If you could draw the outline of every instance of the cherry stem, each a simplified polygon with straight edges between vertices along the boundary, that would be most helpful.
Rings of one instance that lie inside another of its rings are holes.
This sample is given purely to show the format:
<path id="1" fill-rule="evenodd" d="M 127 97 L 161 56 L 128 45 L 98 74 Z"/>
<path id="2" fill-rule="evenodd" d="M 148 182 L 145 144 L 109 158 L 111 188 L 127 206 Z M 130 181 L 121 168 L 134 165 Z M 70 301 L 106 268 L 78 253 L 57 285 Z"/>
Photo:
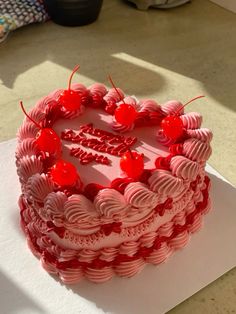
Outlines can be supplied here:
<path id="1" fill-rule="evenodd" d="M 20 101 L 20 105 L 23 112 L 28 119 L 35 124 L 38 128 L 42 129 L 42 127 L 33 119 L 28 115 L 23 105 L 23 103 L 24 102 Z"/>
<path id="2" fill-rule="evenodd" d="M 124 105 L 125 103 L 122 96 L 121 95 L 114 83 L 110 75 L 109 74 L 108 78 L 111 84 L 115 90 L 118 95 L 120 99 L 123 103 Z"/>
<path id="3" fill-rule="evenodd" d="M 78 72 L 78 70 L 80 67 L 80 65 L 76 65 L 71 74 L 69 79 L 68 90 L 72 89 L 71 88 L 71 82 L 74 75 L 77 70 Z"/>
<path id="4" fill-rule="evenodd" d="M 178 112 L 175 112 L 176 116 L 179 112 L 180 111 L 186 106 L 192 102 L 198 99 L 206 97 L 203 95 L 199 95 L 201 96 L 198 96 L 192 99 L 186 103 L 181 107 L 176 111 Z"/>

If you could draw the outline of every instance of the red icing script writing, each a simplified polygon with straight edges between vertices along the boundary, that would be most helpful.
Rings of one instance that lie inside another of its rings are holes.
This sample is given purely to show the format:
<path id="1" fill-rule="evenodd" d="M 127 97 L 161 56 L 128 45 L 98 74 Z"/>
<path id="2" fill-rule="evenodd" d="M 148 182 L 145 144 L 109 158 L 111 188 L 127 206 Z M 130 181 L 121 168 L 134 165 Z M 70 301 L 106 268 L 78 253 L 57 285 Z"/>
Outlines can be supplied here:
<path id="1" fill-rule="evenodd" d="M 78 158 L 81 164 L 85 165 L 91 162 L 94 162 L 106 165 L 109 165 L 111 161 L 110 159 L 102 154 L 88 152 L 80 147 L 88 148 L 93 150 L 97 152 L 104 153 L 115 156 L 120 157 L 133 145 L 136 143 L 137 139 L 136 137 L 127 137 L 119 135 L 114 134 L 110 132 L 100 129 L 94 128 L 92 123 L 80 126 L 80 128 L 77 132 L 71 129 L 67 129 L 61 133 L 61 139 L 77 144 L 81 147 L 75 146 L 70 149 L 70 155 Z"/>

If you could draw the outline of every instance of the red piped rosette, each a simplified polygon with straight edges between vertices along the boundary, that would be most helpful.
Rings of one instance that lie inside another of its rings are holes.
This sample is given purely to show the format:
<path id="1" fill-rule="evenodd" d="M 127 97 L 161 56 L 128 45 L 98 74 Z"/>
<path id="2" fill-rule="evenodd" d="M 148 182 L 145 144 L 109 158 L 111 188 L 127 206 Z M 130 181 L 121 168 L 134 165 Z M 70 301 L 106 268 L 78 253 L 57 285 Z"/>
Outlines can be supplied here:
<path id="1" fill-rule="evenodd" d="M 158 264 L 164 261 L 173 251 L 182 247 L 187 243 L 189 236 L 200 228 L 203 216 L 210 208 L 209 191 L 209 178 L 205 176 L 204 166 L 211 153 L 210 142 L 212 135 L 207 129 L 200 129 L 200 116 L 179 112 L 185 128 L 184 136 L 174 142 L 158 134 L 157 138 L 160 142 L 169 146 L 170 154 L 166 157 L 159 156 L 155 163 L 155 169 L 145 169 L 140 178 L 135 180 L 131 178 L 117 178 L 106 188 L 94 182 L 84 187 L 81 182 L 76 182 L 75 186 L 59 187 L 50 179 L 49 170 L 59 156 L 48 156 L 39 151 L 35 138 L 38 128 L 26 118 L 18 133 L 18 145 L 16 153 L 16 165 L 22 188 L 22 195 L 19 201 L 21 212 L 21 223 L 31 249 L 41 260 L 43 266 L 49 273 L 57 273 L 62 281 L 69 284 L 78 282 L 83 277 L 95 282 L 102 282 L 108 280 L 115 274 L 126 277 L 132 276 L 141 270 L 146 263 Z M 98 84 L 87 89 L 80 84 L 75 84 L 71 87 L 79 91 L 83 97 L 81 109 L 79 112 L 68 113 L 59 109 L 58 96 L 61 91 L 56 91 L 39 101 L 36 106 L 29 114 L 33 115 L 34 120 L 42 126 L 52 128 L 57 118 L 70 119 L 86 113 L 86 107 L 99 108 L 111 115 L 120 103 L 120 99 L 115 99 L 114 92 Z M 172 109 L 173 103 L 161 106 L 146 101 L 137 103 L 138 113 L 133 127 L 144 127 L 151 124 L 159 126 L 161 121 Z M 128 224 L 139 214 L 140 218 L 136 225 Z M 113 238 L 116 244 L 112 248 L 111 245 Z M 118 212 L 114 212 L 113 208 L 117 208 Z M 146 206 L 143 200 L 148 200 Z"/>

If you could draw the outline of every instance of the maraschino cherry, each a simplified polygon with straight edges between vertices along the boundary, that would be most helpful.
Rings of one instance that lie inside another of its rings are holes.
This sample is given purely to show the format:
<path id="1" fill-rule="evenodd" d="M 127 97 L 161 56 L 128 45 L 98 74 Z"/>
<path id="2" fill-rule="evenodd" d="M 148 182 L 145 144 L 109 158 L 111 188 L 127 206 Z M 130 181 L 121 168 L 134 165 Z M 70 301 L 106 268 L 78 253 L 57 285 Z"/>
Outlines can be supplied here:
<path id="1" fill-rule="evenodd" d="M 120 169 L 126 173 L 128 177 L 136 179 L 137 178 L 143 173 L 144 167 L 143 154 L 140 154 L 136 152 L 131 152 L 131 150 L 129 150 L 123 154 L 120 160 Z"/>
<path id="2" fill-rule="evenodd" d="M 184 128 L 183 123 L 181 119 L 178 115 L 179 111 L 181 110 L 190 103 L 197 99 L 205 97 L 206 96 L 198 96 L 192 99 L 177 110 L 173 115 L 169 115 L 162 119 L 161 123 L 161 127 L 165 135 L 171 139 L 175 140 L 179 138 L 183 135 L 184 131 Z"/>
<path id="3" fill-rule="evenodd" d="M 71 163 L 61 159 L 62 160 L 58 160 L 53 166 L 50 171 L 50 177 L 51 175 L 53 181 L 60 186 L 70 186 L 74 185 L 79 178 L 79 176 L 77 172 L 76 167 Z"/>
<path id="4" fill-rule="evenodd" d="M 71 83 L 73 76 L 78 69 L 79 69 L 79 65 L 77 65 L 73 70 L 70 76 L 69 80 L 68 89 L 63 91 L 60 95 L 59 97 L 59 101 L 63 107 L 66 111 L 75 111 L 80 109 L 82 100 L 81 95 L 77 92 L 73 90 L 71 90 Z"/>
<path id="5" fill-rule="evenodd" d="M 114 115 L 117 122 L 123 125 L 128 126 L 133 124 L 137 116 L 137 112 L 133 106 L 125 103 L 122 98 L 111 77 L 109 75 L 109 79 L 112 85 L 119 97 L 123 102 L 123 104 L 119 105 L 115 110 Z"/>
<path id="6" fill-rule="evenodd" d="M 61 153 L 61 141 L 59 137 L 55 131 L 53 129 L 49 128 L 43 128 L 34 120 L 28 115 L 23 105 L 23 103 L 21 100 L 20 105 L 22 110 L 28 119 L 34 123 L 40 130 L 37 132 L 36 137 L 36 142 L 39 148 L 39 150 L 49 154 L 53 154 L 58 155 Z"/>

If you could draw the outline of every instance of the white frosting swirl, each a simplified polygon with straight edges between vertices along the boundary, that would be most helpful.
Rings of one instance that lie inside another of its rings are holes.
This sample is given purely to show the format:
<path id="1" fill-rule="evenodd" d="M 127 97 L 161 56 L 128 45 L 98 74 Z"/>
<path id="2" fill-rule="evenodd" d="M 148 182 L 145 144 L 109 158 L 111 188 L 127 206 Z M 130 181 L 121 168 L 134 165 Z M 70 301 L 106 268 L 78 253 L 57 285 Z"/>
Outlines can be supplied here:
<path id="1" fill-rule="evenodd" d="M 183 126 L 187 129 L 199 129 L 201 126 L 202 121 L 202 117 L 199 113 L 195 112 L 191 112 L 180 116 L 181 119 L 183 123 Z"/>
<path id="2" fill-rule="evenodd" d="M 155 192 L 159 194 L 163 194 L 171 197 L 175 197 L 179 194 L 182 193 L 185 187 L 182 179 L 174 177 L 171 173 L 171 172 L 166 170 L 156 169 L 151 176 L 148 181 L 150 185 L 150 189 Z"/>
<path id="3" fill-rule="evenodd" d="M 183 156 L 178 155 L 171 158 L 170 166 L 170 170 L 171 168 L 173 174 L 176 176 L 184 179 L 195 180 L 200 170 L 200 167 L 198 163 L 190 160 L 187 158 Z"/>
<path id="4" fill-rule="evenodd" d="M 153 208 L 157 205 L 158 199 L 158 195 L 149 190 L 149 188 L 144 184 L 139 182 L 135 182 L 127 185 L 126 190 L 125 188 L 124 196 L 127 202 L 133 206 L 138 208 L 143 207 L 148 207 Z"/>
<path id="5" fill-rule="evenodd" d="M 125 215 L 129 207 L 123 195 L 117 191 L 113 189 L 111 189 L 105 188 L 107 189 L 100 190 L 94 200 L 94 205 L 99 214 L 103 216 L 103 218 L 111 218 L 115 219 L 115 218 L 119 219 Z"/>
<path id="6" fill-rule="evenodd" d="M 183 144 L 183 154 L 187 157 L 194 161 L 200 162 L 201 161 L 207 161 L 210 156 L 212 151 L 210 146 L 208 143 L 204 142 L 201 141 L 194 138 L 190 138 L 192 139 L 187 139 Z"/>

